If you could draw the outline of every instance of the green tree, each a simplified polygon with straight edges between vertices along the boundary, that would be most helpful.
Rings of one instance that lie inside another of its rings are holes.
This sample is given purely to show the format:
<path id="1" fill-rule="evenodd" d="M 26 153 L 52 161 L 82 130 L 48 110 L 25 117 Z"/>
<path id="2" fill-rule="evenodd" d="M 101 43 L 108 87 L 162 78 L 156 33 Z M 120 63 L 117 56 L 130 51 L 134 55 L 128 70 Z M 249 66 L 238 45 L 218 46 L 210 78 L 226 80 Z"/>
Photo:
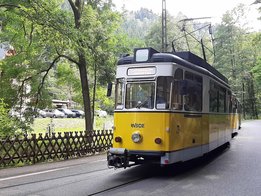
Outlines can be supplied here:
<path id="1" fill-rule="evenodd" d="M 1 123 L 0 130 L 0 138 L 4 138 L 11 135 L 16 131 L 19 129 L 19 121 L 15 120 L 16 119 L 11 119 L 9 114 L 8 113 L 8 105 L 5 103 L 4 103 L 3 99 L 0 99 L 0 125 Z"/>
<path id="2" fill-rule="evenodd" d="M 57 81 L 56 82 L 55 89 L 57 89 L 59 93 L 57 97 L 57 99 L 64 100 L 68 100 L 72 101 L 73 100 L 82 105 L 83 105 L 83 103 L 81 93 L 81 85 L 77 67 L 76 67 L 71 63 L 67 61 L 60 61 L 57 65 L 56 69 L 55 69 Z M 58 85 L 61 88 L 57 88 Z"/>
<path id="3" fill-rule="evenodd" d="M 254 33 L 249 33 L 247 28 L 243 24 L 243 20 L 246 15 L 247 11 L 244 5 L 239 5 L 239 6 L 230 11 L 226 12 L 223 16 L 222 23 L 216 27 L 215 36 L 215 43 L 216 55 L 215 62 L 214 66 L 229 79 L 233 91 L 237 96 L 243 105 L 244 113 L 244 117 L 247 112 L 252 118 L 258 118 L 257 109 L 256 88 L 253 75 L 251 70 L 256 64 L 257 57 L 260 53 L 260 46 L 259 50 L 254 40 Z"/>
<path id="4" fill-rule="evenodd" d="M 6 74 L 6 70 L 10 70 L 7 79 L 10 78 L 11 73 L 15 76 L 18 74 L 20 78 L 15 77 L 17 84 L 25 84 L 32 85 L 31 96 L 37 104 L 40 99 L 43 91 L 47 76 L 52 68 L 62 59 L 65 59 L 72 64 L 77 66 L 79 71 L 84 109 L 86 115 L 85 122 L 86 130 L 92 130 L 92 125 L 93 113 L 91 109 L 90 85 L 91 71 L 95 66 L 93 62 L 97 60 L 96 53 L 106 47 L 111 48 L 115 48 L 115 31 L 117 28 L 117 23 L 119 18 L 118 14 L 111 11 L 112 5 L 110 1 L 97 0 L 93 1 L 75 0 L 68 0 L 63 6 L 61 10 L 61 5 L 62 1 L 57 0 L 47 1 L 42 0 L 32 1 L 7 1 L 3 0 L 0 5 L 1 11 L 1 17 L 3 21 L 3 31 L 1 35 L 3 39 L 13 45 L 17 52 L 15 56 L 5 59 L 1 66 L 2 73 Z M 18 85 L 20 96 L 10 96 L 9 101 L 14 97 L 13 103 L 17 101 L 19 97 L 27 95 L 23 90 L 20 85 Z M 7 68 L 11 64 L 13 68 Z M 105 67 L 97 67 L 99 70 Z M 14 93 L 18 91 L 15 88 Z M 5 92 L 0 94 L 6 94 Z"/>
<path id="5" fill-rule="evenodd" d="M 256 34 L 253 39 L 252 44 L 252 46 L 256 47 L 259 52 L 257 55 L 256 63 L 254 67 L 253 67 L 251 71 L 253 74 L 254 79 L 255 83 L 256 93 L 257 102 L 258 114 L 260 114 L 261 112 L 261 51 L 261 33 L 256 33 Z"/>
<path id="6" fill-rule="evenodd" d="M 126 10 L 123 10 L 121 15 L 122 15 L 123 20 L 122 27 L 123 31 L 131 38 L 135 39 L 140 40 L 140 42 L 144 44 L 144 38 L 151 26 L 159 17 L 159 16 L 155 14 L 151 11 L 145 8 L 141 8 L 140 10 L 134 12 L 132 11 L 130 12 Z M 138 45 L 135 47 L 139 47 Z"/>

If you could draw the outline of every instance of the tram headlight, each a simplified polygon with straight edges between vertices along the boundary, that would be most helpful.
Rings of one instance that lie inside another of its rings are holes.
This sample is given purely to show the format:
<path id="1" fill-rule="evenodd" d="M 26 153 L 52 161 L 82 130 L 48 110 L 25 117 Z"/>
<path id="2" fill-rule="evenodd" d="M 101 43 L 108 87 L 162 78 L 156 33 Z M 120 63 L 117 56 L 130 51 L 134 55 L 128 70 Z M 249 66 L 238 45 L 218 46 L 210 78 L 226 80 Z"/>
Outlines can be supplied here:
<path id="1" fill-rule="evenodd" d="M 136 132 L 132 134 L 132 140 L 134 143 L 138 143 L 141 142 L 142 138 L 141 134 L 138 132 Z"/>

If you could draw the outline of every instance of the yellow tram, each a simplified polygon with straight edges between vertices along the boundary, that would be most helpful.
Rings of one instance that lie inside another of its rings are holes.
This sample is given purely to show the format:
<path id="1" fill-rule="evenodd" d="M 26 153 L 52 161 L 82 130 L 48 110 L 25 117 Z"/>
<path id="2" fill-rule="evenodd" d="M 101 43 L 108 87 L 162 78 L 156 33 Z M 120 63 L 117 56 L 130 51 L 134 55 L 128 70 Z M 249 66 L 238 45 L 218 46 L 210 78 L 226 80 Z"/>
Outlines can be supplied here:
<path id="1" fill-rule="evenodd" d="M 232 93 L 228 84 L 228 80 L 224 76 L 202 59 L 190 52 L 165 53 L 161 53 L 151 48 L 139 48 L 134 50 L 134 56 L 123 57 L 118 61 L 116 77 L 116 81 L 113 142 L 113 147 L 109 149 L 107 158 L 109 166 L 117 168 L 127 167 L 148 162 L 166 165 L 199 157 L 230 141 L 235 130 L 240 127 L 239 103 Z"/>

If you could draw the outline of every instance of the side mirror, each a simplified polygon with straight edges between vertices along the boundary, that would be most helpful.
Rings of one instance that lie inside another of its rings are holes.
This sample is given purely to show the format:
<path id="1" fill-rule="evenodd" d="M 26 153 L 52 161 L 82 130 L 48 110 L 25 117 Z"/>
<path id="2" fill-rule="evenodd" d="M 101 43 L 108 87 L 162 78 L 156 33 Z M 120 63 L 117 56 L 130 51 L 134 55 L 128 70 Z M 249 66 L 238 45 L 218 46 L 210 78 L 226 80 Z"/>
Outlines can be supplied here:
<path id="1" fill-rule="evenodd" d="M 112 92 L 112 83 L 110 83 L 112 82 L 108 83 L 107 90 L 107 97 L 110 97 Z"/>

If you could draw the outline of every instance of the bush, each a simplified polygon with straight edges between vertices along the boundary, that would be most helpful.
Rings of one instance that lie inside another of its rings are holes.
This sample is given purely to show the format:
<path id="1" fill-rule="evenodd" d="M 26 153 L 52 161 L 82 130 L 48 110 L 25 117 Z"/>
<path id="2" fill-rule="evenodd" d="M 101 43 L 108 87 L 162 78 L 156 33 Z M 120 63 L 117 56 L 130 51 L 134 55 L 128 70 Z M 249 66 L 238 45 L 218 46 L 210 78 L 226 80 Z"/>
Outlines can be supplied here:
<path id="1" fill-rule="evenodd" d="M 5 104 L 3 99 L 0 99 L 0 138 L 2 138 L 6 137 L 10 135 L 13 135 L 19 128 L 17 120 L 14 119 L 9 116 L 8 111 L 9 111 L 8 106 L 9 105 Z"/>

